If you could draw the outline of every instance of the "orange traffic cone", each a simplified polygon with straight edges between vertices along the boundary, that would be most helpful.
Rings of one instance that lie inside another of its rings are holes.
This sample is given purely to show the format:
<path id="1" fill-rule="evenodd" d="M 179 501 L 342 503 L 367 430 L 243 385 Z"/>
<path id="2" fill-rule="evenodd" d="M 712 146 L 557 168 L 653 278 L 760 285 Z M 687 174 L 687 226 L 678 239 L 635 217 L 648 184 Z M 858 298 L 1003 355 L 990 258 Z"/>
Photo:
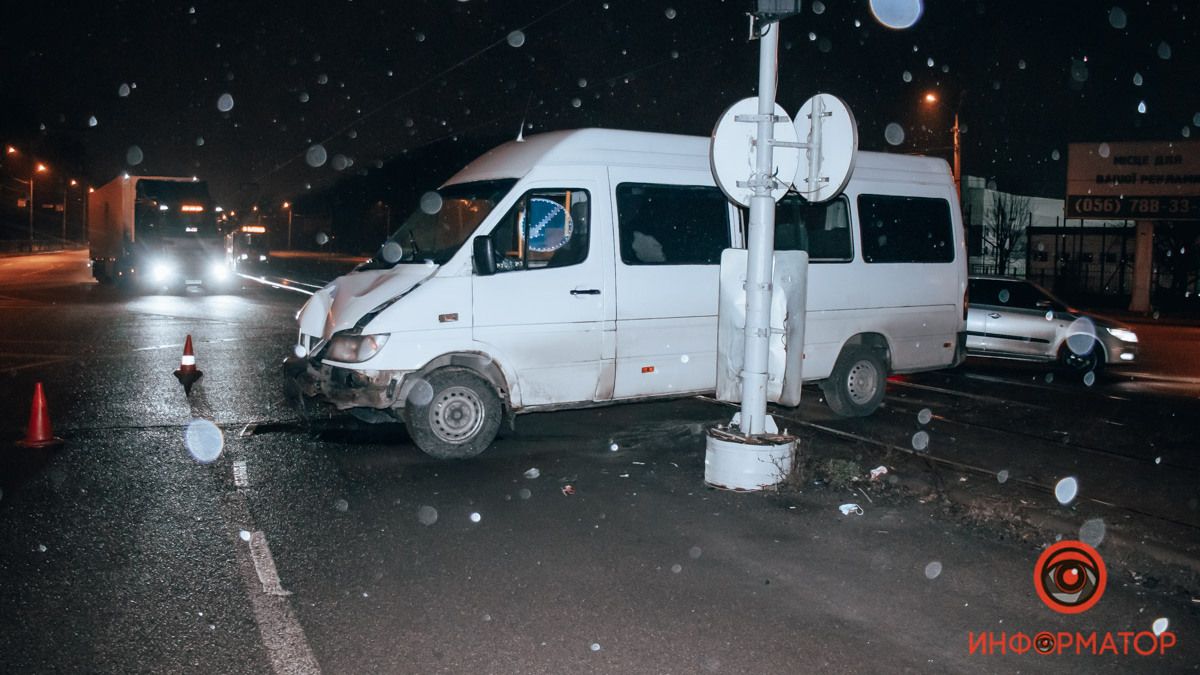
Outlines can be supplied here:
<path id="1" fill-rule="evenodd" d="M 180 381 L 185 390 L 185 395 L 189 395 L 193 384 L 201 378 L 203 373 L 196 368 L 196 361 L 193 350 L 191 337 L 189 333 L 186 338 L 180 368 L 174 372 L 175 377 Z"/>
<path id="2" fill-rule="evenodd" d="M 63 439 L 54 436 L 48 412 L 47 405 L 42 383 L 38 381 L 35 386 L 28 429 L 25 438 L 17 443 L 20 447 L 39 449 L 55 447 L 64 443 Z"/>

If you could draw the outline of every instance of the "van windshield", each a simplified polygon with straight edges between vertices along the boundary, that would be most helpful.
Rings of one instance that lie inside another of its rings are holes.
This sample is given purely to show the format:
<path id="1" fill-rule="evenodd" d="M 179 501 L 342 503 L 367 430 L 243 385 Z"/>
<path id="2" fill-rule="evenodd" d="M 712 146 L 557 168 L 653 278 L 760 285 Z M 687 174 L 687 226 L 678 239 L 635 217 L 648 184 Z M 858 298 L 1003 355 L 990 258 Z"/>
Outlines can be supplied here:
<path id="1" fill-rule="evenodd" d="M 423 195 L 417 208 L 389 238 L 370 260 L 360 265 L 359 270 L 386 269 L 402 263 L 425 263 L 444 264 L 453 256 L 516 183 L 516 178 L 449 185 L 435 192 L 428 192 Z"/>

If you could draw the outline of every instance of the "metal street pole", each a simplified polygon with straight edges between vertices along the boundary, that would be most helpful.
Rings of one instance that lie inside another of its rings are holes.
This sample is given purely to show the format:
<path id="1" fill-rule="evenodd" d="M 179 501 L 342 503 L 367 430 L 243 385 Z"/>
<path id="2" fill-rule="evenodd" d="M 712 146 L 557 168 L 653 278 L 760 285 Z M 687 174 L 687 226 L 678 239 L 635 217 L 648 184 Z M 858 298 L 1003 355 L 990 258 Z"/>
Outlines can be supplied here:
<path id="1" fill-rule="evenodd" d="M 740 429 L 743 434 L 760 435 L 766 432 L 766 416 L 771 289 L 774 243 L 775 205 L 772 195 L 773 137 L 780 24 L 776 21 L 769 24 L 759 37 L 758 110 L 756 145 L 756 171 L 751 183 L 750 215 L 746 291 L 747 301 Z"/>
<path id="2" fill-rule="evenodd" d="M 29 250 L 32 254 L 34 247 L 34 212 L 33 208 L 34 192 L 34 181 L 36 173 L 36 169 L 31 169 L 29 184 L 29 196 L 28 200 L 29 212 Z"/>
<path id="3" fill-rule="evenodd" d="M 962 199 L 961 184 L 961 159 L 960 128 L 957 110 L 954 115 L 953 136 L 953 174 L 958 198 L 961 206 Z"/>

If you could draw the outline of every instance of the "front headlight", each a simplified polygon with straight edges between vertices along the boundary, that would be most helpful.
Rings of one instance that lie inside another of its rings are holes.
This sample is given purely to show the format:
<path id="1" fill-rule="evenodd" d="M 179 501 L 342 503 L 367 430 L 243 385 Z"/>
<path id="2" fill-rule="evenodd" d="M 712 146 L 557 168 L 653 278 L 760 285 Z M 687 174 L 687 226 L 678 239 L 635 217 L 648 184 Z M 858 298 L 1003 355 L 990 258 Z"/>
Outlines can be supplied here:
<path id="1" fill-rule="evenodd" d="M 334 361 L 349 363 L 358 363 L 363 362 L 373 357 L 383 348 L 388 338 L 388 334 L 379 334 L 375 335 L 341 335 L 333 337 L 324 358 Z"/>
<path id="2" fill-rule="evenodd" d="M 1106 328 L 1108 333 L 1119 340 L 1130 343 L 1137 343 L 1138 339 L 1136 333 L 1132 330 L 1124 328 Z"/>
<path id="3" fill-rule="evenodd" d="M 229 270 L 226 264 L 220 261 L 215 261 L 210 264 L 209 272 L 212 278 L 219 280 L 225 280 L 229 274 Z"/>
<path id="4" fill-rule="evenodd" d="M 166 261 L 156 261 L 151 266 L 151 275 L 153 280 L 160 283 L 169 280 L 174 274 L 174 266 Z"/>

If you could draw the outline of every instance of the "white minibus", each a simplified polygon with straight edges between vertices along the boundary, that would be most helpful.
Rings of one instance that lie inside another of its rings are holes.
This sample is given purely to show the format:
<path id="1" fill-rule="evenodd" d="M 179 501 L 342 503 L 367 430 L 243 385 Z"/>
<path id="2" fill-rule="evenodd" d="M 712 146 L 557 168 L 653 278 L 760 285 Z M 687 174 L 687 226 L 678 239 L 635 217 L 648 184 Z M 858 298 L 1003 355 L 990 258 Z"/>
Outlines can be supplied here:
<path id="1" fill-rule="evenodd" d="M 603 129 L 586 129 L 539 134 L 505 144 L 484 154 L 429 194 L 369 261 L 315 293 L 298 313 L 299 343 L 287 365 L 290 386 L 309 397 L 369 421 L 403 421 L 419 449 L 439 459 L 472 457 L 490 446 L 502 422 L 519 413 L 712 392 L 716 383 L 720 262 L 723 249 L 744 247 L 747 214 L 726 199 L 709 170 L 709 138 Z M 967 271 L 963 228 L 953 180 L 944 160 L 858 151 L 845 193 L 826 203 L 813 204 L 792 193 L 777 205 L 776 250 L 806 250 L 810 257 L 802 379 L 820 383 L 830 408 L 844 416 L 868 415 L 882 403 L 887 375 L 950 367 L 964 359 Z"/>

